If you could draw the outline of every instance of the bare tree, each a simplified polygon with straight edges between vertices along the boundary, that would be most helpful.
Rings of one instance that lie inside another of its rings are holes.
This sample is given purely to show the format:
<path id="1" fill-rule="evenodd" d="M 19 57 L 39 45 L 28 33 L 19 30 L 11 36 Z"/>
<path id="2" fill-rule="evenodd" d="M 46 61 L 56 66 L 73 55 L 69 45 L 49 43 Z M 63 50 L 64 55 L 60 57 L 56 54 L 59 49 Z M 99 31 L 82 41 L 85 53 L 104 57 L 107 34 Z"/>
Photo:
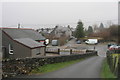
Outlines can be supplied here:
<path id="1" fill-rule="evenodd" d="M 109 27 L 113 25 L 112 21 L 107 21 L 107 26 Z"/>

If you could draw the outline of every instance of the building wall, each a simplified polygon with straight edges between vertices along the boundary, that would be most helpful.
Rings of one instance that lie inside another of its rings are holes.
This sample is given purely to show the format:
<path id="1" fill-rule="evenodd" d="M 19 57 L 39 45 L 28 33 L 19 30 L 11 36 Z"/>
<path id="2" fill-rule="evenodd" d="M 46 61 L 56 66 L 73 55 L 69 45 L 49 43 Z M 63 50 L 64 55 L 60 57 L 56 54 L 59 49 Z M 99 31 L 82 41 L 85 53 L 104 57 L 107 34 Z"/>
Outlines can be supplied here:
<path id="1" fill-rule="evenodd" d="M 25 46 L 23 46 L 23 45 L 16 42 L 14 42 L 14 47 L 13 45 L 14 52 L 13 50 L 14 54 L 14 58 L 22 58 L 31 57 L 31 49 Z"/>
<path id="2" fill-rule="evenodd" d="M 66 34 L 67 38 L 68 37 L 72 36 L 72 31 L 68 29 L 65 34 Z"/>
<path id="3" fill-rule="evenodd" d="M 32 57 L 37 57 L 46 55 L 45 54 L 45 47 L 39 47 L 41 48 L 36 48 L 31 50 L 32 52 Z M 37 55 L 38 51 L 38 49 L 40 53 L 41 54 Z"/>
<path id="4" fill-rule="evenodd" d="M 21 58 L 30 57 L 31 55 L 31 50 L 29 48 L 22 45 L 11 39 L 3 32 L 2 33 L 2 46 L 4 51 L 3 56 L 5 58 Z M 9 45 L 10 43 L 13 47 L 13 53 L 11 56 L 9 53 Z"/>
<path id="5" fill-rule="evenodd" d="M 13 57 L 13 55 L 9 55 L 9 44 L 13 45 L 13 43 L 14 43 L 12 39 L 10 39 L 3 31 L 2 33 L 2 46 L 3 54 L 3 58 L 9 58 L 10 56 Z"/>

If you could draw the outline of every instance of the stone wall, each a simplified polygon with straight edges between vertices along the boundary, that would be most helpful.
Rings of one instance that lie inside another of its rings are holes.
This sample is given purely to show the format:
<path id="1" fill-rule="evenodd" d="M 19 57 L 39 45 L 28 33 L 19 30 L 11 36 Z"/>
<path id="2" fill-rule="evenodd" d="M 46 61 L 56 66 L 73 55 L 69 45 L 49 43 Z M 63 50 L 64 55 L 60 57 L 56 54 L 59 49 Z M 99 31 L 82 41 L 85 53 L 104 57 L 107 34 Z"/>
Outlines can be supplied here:
<path id="1" fill-rule="evenodd" d="M 83 58 L 89 57 L 90 56 L 97 55 L 97 53 L 95 50 L 94 52 L 90 52 L 85 54 L 77 54 L 71 55 L 57 56 L 51 56 L 47 57 L 49 56 L 35 58 L 31 58 L 17 59 L 11 59 L 3 60 L 2 63 L 3 63 L 2 67 L 3 69 L 2 68 L 3 72 L 3 75 L 2 73 L 3 78 L 8 78 L 13 77 L 19 75 L 23 75 L 27 74 L 26 75 L 30 73 L 32 69 L 34 69 L 40 66 L 42 66 L 46 64 L 51 64 L 56 63 L 69 61 L 78 59 Z"/>

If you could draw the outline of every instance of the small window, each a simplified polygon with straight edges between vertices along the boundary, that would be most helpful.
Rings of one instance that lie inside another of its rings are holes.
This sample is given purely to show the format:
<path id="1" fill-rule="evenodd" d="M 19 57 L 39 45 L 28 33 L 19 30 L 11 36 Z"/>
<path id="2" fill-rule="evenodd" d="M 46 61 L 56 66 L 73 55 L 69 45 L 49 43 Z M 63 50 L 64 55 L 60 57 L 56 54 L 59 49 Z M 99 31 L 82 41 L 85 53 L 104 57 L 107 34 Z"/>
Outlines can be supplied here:
<path id="1" fill-rule="evenodd" d="M 13 54 L 13 47 L 10 43 L 9 46 L 9 54 Z"/>

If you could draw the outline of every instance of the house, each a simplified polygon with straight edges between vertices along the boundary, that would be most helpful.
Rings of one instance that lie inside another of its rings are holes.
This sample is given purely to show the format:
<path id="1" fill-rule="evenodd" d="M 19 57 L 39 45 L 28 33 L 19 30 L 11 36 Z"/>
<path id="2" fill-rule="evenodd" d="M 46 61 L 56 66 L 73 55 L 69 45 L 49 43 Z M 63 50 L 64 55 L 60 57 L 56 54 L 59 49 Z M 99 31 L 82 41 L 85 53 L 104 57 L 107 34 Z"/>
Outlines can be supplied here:
<path id="1" fill-rule="evenodd" d="M 35 31 L 31 29 L 13 28 L 3 28 L 1 29 L 2 33 L 2 44 L 3 58 L 22 58 L 31 57 L 35 57 L 44 56 L 45 54 L 45 46 L 42 42 L 46 41 L 45 40 L 45 39 L 42 35 Z"/>
<path id="2" fill-rule="evenodd" d="M 52 32 L 50 33 L 56 37 L 60 38 L 62 36 L 71 37 L 72 35 L 72 31 L 70 27 L 69 26 L 67 27 L 60 26 L 56 26 Z"/>
<path id="3" fill-rule="evenodd" d="M 41 33 L 41 34 L 46 36 L 47 34 L 49 36 L 53 30 L 53 28 L 42 28 L 35 30 L 40 33 Z"/>

